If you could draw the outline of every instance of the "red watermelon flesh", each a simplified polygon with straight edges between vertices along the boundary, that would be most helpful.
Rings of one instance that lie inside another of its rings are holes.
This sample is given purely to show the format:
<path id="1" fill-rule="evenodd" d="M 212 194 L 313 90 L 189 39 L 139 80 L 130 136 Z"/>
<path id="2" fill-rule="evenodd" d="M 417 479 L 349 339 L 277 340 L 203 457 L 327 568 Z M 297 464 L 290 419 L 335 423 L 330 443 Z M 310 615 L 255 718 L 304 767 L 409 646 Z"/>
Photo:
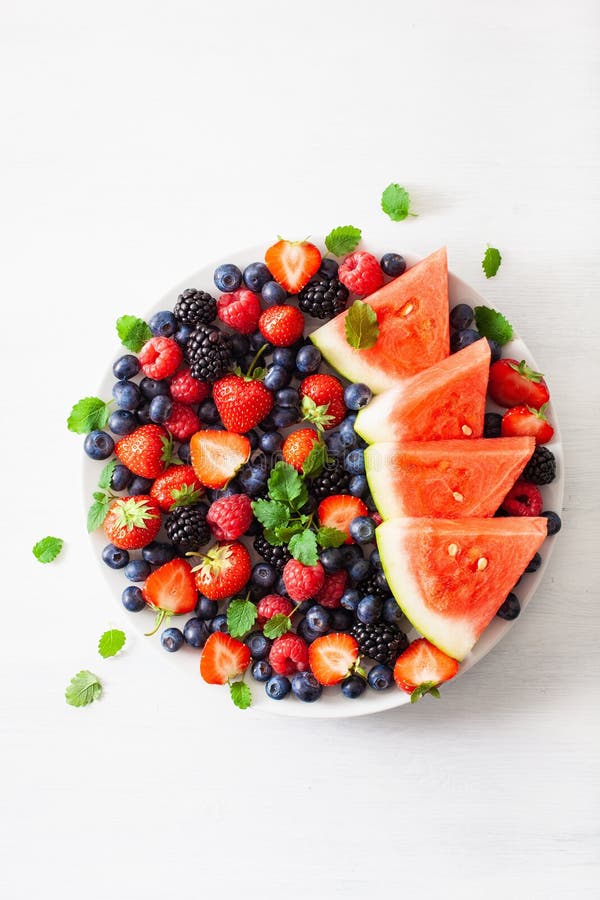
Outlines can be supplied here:
<path id="1" fill-rule="evenodd" d="M 407 440 L 424 441 L 482 437 L 487 386 L 489 376 L 490 348 L 487 339 L 481 339 L 414 376 L 409 380 L 373 398 L 371 402 L 358 413 L 355 429 L 367 442 Z"/>
<path id="2" fill-rule="evenodd" d="M 353 349 L 347 341 L 345 331 L 346 311 L 313 332 L 310 337 L 330 365 L 351 381 L 366 383 L 376 393 L 383 391 L 449 356 L 448 272 L 446 249 L 442 248 L 406 271 L 405 273 L 364 299 L 377 314 L 379 334 L 373 348 Z"/>
<path id="3" fill-rule="evenodd" d="M 365 467 L 370 489 L 378 510 L 384 520 L 401 516 L 455 518 L 492 516 L 523 470 L 535 448 L 535 439 L 531 437 L 509 437 L 505 438 L 419 442 L 385 442 L 372 444 L 365 452 Z"/>
<path id="4" fill-rule="evenodd" d="M 376 530 L 377 544 L 390 589 L 407 617 L 420 633 L 449 655 L 459 660 L 465 657 L 493 617 L 544 540 L 547 532 L 547 520 L 543 517 L 505 517 L 460 519 L 396 518 L 383 523 Z"/>

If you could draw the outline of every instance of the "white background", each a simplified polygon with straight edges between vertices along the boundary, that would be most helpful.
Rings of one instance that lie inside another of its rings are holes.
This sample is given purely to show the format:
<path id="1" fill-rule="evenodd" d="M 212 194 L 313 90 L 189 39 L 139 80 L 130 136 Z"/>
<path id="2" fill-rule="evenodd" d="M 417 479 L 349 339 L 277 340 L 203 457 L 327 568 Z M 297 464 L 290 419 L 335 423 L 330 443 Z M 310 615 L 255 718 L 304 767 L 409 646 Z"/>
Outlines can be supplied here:
<path id="1" fill-rule="evenodd" d="M 598 555 L 598 358 L 599 14 L 594 0 L 407 2 L 182 2 L 163 3 L 3 0 L 0 17 L 2 326 L 2 660 L 0 888 L 5 898 L 142 898 L 211 896 L 361 898 L 418 890 L 421 897 L 591 898 L 599 878 Z M 546 372 L 560 417 L 567 457 L 564 528 L 541 589 L 522 619 L 495 651 L 435 701 L 360 720 L 309 721 L 238 712 L 216 688 L 213 701 L 195 706 L 177 668 L 132 634 L 125 654 L 104 663 L 94 651 L 98 636 L 110 623 L 128 628 L 127 616 L 101 580 L 82 522 L 80 488 L 81 440 L 65 430 L 71 403 L 95 389 L 114 349 L 114 319 L 125 312 L 143 313 L 168 287 L 226 250 L 284 235 L 298 238 L 348 222 L 358 225 L 383 249 L 428 252 L 446 242 L 452 268 L 509 316 Z M 71 675 L 88 666 L 106 683 L 102 701 L 80 711 L 66 706 L 62 692 Z M 408 187 L 420 218 L 391 224 L 378 209 L 380 190 L 392 180 Z M 32 543 L 47 532 L 66 538 L 60 561 L 44 568 L 30 556 Z M 479 264 L 487 241 L 502 249 L 503 263 L 496 280 L 485 282 Z"/>

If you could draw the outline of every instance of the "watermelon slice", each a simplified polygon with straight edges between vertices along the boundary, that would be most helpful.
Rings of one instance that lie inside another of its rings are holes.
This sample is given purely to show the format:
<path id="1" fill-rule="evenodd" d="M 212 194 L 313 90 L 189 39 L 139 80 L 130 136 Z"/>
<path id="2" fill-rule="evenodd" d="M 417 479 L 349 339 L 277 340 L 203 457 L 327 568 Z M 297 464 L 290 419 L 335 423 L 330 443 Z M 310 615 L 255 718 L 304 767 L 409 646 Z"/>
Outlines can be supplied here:
<path id="1" fill-rule="evenodd" d="M 433 440 L 482 437 L 486 395 L 490 361 L 490 349 L 487 339 L 481 339 L 375 398 L 358 413 L 354 429 L 368 442 L 406 440 Z"/>
<path id="2" fill-rule="evenodd" d="M 535 448 L 535 439 L 531 437 L 506 437 L 508 438 L 419 442 L 375 443 L 365 450 L 366 473 L 370 489 L 378 510 L 384 520 L 400 516 L 456 518 L 492 516 L 521 473 Z"/>
<path id="3" fill-rule="evenodd" d="M 542 543 L 547 533 L 547 520 L 542 517 L 507 517 L 460 519 L 396 518 L 383 523 L 376 530 L 377 544 L 390 589 L 407 617 L 424 636 L 449 655 L 459 660 L 464 658 L 495 614 Z"/>
<path id="4" fill-rule="evenodd" d="M 347 312 L 342 313 L 312 333 L 310 337 L 330 365 L 351 381 L 366 383 L 375 394 L 383 391 L 423 370 L 449 355 L 448 269 L 446 249 L 441 248 L 365 299 L 376 313 L 379 326 L 379 334 L 373 347 L 359 350 L 352 348 L 346 340 L 345 323 Z"/>

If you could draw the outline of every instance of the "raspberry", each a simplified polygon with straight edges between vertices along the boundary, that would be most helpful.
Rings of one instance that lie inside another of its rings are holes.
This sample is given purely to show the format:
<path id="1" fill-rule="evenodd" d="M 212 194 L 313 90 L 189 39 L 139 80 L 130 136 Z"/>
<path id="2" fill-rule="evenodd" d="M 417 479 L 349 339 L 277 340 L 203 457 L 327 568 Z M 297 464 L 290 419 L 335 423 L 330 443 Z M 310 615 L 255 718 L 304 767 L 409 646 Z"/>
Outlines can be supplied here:
<path id="1" fill-rule="evenodd" d="M 217 313 L 220 320 L 233 329 L 243 334 L 250 334 L 256 330 L 261 311 L 259 300 L 256 294 L 246 289 L 240 289 L 234 292 L 222 294 L 217 301 Z"/>
<path id="2" fill-rule="evenodd" d="M 381 516 L 378 511 L 373 511 L 370 515 L 376 526 L 378 526 L 382 524 L 383 520 Z"/>
<path id="3" fill-rule="evenodd" d="M 275 615 L 283 615 L 288 616 L 292 613 L 294 606 L 289 600 L 278 594 L 270 594 L 262 597 L 257 606 L 258 614 L 257 623 L 262 626 L 266 621 L 270 619 Z"/>
<path id="4" fill-rule="evenodd" d="M 192 377 L 189 368 L 185 368 L 174 375 L 170 383 L 170 392 L 172 399 L 181 403 L 189 405 L 199 403 L 208 398 L 211 390 L 207 384 Z"/>
<path id="5" fill-rule="evenodd" d="M 324 584 L 324 571 L 320 562 L 313 566 L 307 566 L 292 558 L 286 564 L 283 570 L 283 579 L 287 593 L 294 601 L 299 602 L 314 597 Z"/>
<path id="6" fill-rule="evenodd" d="M 181 348 L 173 339 L 165 337 L 154 337 L 145 343 L 139 354 L 139 360 L 142 370 L 147 377 L 157 380 L 162 380 L 173 375 L 182 361 L 183 355 Z"/>
<path id="7" fill-rule="evenodd" d="M 330 608 L 337 608 L 341 606 L 340 600 L 346 588 L 347 573 L 344 569 L 324 576 L 324 583 L 322 587 L 315 596 L 315 600 L 322 606 Z"/>
<path id="8" fill-rule="evenodd" d="M 308 667 L 308 647 L 305 641 L 299 636 L 290 631 L 274 640 L 269 655 L 269 662 L 276 674 L 291 675 L 299 671 L 306 671 Z"/>
<path id="9" fill-rule="evenodd" d="M 542 510 L 543 505 L 541 493 L 536 486 L 527 482 L 520 480 L 513 487 L 509 492 L 502 503 L 502 507 L 509 515 L 518 516 L 539 516 Z"/>
<path id="10" fill-rule="evenodd" d="M 339 281 L 352 292 L 362 296 L 370 294 L 379 289 L 383 284 L 383 273 L 377 260 L 372 254 L 364 251 L 356 251 L 348 256 L 340 266 L 338 272 Z"/>
<path id="11" fill-rule="evenodd" d="M 188 406 L 174 400 L 171 414 L 164 424 L 165 426 L 177 441 L 186 441 L 195 433 L 200 430 L 200 420 L 194 411 Z"/>
<path id="12" fill-rule="evenodd" d="M 235 540 L 245 533 L 253 519 L 253 515 L 250 498 L 244 494 L 235 494 L 218 499 L 212 503 L 205 519 L 211 527 L 215 538 L 219 541 L 228 540 Z"/>

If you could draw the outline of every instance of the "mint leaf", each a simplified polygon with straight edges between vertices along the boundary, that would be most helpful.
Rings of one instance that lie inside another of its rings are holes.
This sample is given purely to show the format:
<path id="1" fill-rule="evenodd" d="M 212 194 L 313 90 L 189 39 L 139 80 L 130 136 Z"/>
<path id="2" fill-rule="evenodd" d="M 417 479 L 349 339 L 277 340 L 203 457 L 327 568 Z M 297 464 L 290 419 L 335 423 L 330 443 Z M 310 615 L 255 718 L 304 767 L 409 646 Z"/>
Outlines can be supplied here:
<path id="1" fill-rule="evenodd" d="M 319 545 L 323 548 L 337 548 L 344 544 L 348 536 L 344 532 L 332 527 L 320 527 L 316 534 L 316 539 Z"/>
<path id="2" fill-rule="evenodd" d="M 500 313 L 493 309 L 483 306 L 479 306 L 474 308 L 475 323 L 480 334 L 496 342 L 501 345 L 508 343 L 513 337 L 513 328 L 506 318 Z"/>
<path id="3" fill-rule="evenodd" d="M 46 536 L 35 544 L 32 551 L 37 560 L 42 563 L 51 563 L 60 553 L 64 543 L 62 539 L 50 536 Z"/>
<path id="4" fill-rule="evenodd" d="M 98 487 L 104 490 L 108 490 L 111 484 L 111 480 L 117 463 L 117 459 L 111 459 L 104 467 L 101 472 L 98 483 Z"/>
<path id="5" fill-rule="evenodd" d="M 101 636 L 98 643 L 98 653 L 104 658 L 108 658 L 114 656 L 122 649 L 126 642 L 126 635 L 122 630 L 116 629 L 112 629 L 104 632 Z"/>
<path id="6" fill-rule="evenodd" d="M 281 636 L 286 633 L 291 629 L 292 625 L 290 617 L 283 614 L 276 614 L 266 622 L 263 628 L 263 632 L 266 637 L 270 639 L 274 639 Z"/>
<path id="7" fill-rule="evenodd" d="M 437 699 L 441 698 L 435 682 L 424 682 L 413 690 L 411 694 L 411 704 L 419 701 L 424 696 L 428 694 Z"/>
<path id="8" fill-rule="evenodd" d="M 137 354 L 146 342 L 152 337 L 152 333 L 149 327 L 145 321 L 134 316 L 128 315 L 124 315 L 119 318 L 116 323 L 117 332 L 122 344 L 128 349 Z"/>
<path id="9" fill-rule="evenodd" d="M 485 274 L 488 279 L 496 275 L 501 263 L 501 255 L 498 249 L 492 247 L 488 244 L 482 263 L 482 267 Z"/>
<path id="10" fill-rule="evenodd" d="M 273 546 L 281 546 L 285 541 L 280 537 L 278 533 L 279 529 L 265 529 L 264 534 L 265 539 Z"/>
<path id="11" fill-rule="evenodd" d="M 318 560 L 317 551 L 317 541 L 314 532 L 305 529 L 303 532 L 293 535 L 289 542 L 288 548 L 293 557 L 304 565 L 309 566 L 315 566 Z"/>
<path id="12" fill-rule="evenodd" d="M 235 599 L 229 605 L 227 611 L 227 622 L 229 633 L 232 637 L 239 638 L 244 636 L 252 627 L 257 617 L 257 608 L 251 601 L 243 599 Z"/>
<path id="13" fill-rule="evenodd" d="M 388 215 L 392 221 L 403 221 L 408 215 L 417 216 L 410 211 L 410 194 L 402 187 L 396 183 L 392 183 L 382 192 L 381 203 L 381 207 L 384 213 Z"/>
<path id="14" fill-rule="evenodd" d="M 73 677 L 70 682 L 65 691 L 66 702 L 71 706 L 79 707 L 87 705 L 100 697 L 102 690 L 101 682 L 96 675 L 87 670 L 82 670 Z"/>
<path id="15" fill-rule="evenodd" d="M 246 683 L 242 681 L 236 681 L 229 684 L 231 698 L 235 706 L 241 709 L 245 709 L 249 708 L 252 702 L 252 695 L 250 689 Z"/>
<path id="16" fill-rule="evenodd" d="M 290 513 L 288 508 L 284 503 L 273 500 L 260 499 L 252 502 L 251 505 L 255 516 L 262 525 L 268 529 L 273 529 L 279 526 L 286 525 L 290 517 Z"/>
<path id="17" fill-rule="evenodd" d="M 92 532 L 102 525 L 107 514 L 111 500 L 111 498 L 106 494 L 94 493 L 94 502 L 88 511 L 87 520 L 87 528 L 88 532 Z"/>
<path id="18" fill-rule="evenodd" d="M 328 458 L 328 454 L 326 445 L 320 441 L 315 442 L 309 453 L 304 461 L 302 470 L 305 477 L 313 478 L 320 475 Z"/>
<path id="19" fill-rule="evenodd" d="M 268 483 L 269 493 L 272 499 L 290 503 L 302 495 L 304 485 L 301 477 L 297 471 L 288 463 L 280 461 L 275 466 L 271 472 Z"/>
<path id="20" fill-rule="evenodd" d="M 277 539 L 280 543 L 288 543 L 294 535 L 298 534 L 304 531 L 304 526 L 301 521 L 297 521 L 288 526 L 281 526 L 274 529 L 275 535 Z"/>
<path id="21" fill-rule="evenodd" d="M 356 349 L 368 349 L 375 344 L 379 334 L 379 327 L 376 313 L 369 304 L 360 300 L 355 300 L 349 309 L 345 321 L 345 329 L 347 344 Z"/>
<path id="22" fill-rule="evenodd" d="M 86 434 L 94 430 L 103 429 L 107 422 L 110 414 L 109 408 L 109 404 L 96 397 L 86 397 L 77 402 L 73 407 L 67 421 L 67 428 L 73 432 L 80 434 Z"/>
<path id="23" fill-rule="evenodd" d="M 327 250 L 335 256 L 342 256 L 353 251 L 358 244 L 361 238 L 361 230 L 351 225 L 334 228 L 325 238 L 325 243 Z"/>

